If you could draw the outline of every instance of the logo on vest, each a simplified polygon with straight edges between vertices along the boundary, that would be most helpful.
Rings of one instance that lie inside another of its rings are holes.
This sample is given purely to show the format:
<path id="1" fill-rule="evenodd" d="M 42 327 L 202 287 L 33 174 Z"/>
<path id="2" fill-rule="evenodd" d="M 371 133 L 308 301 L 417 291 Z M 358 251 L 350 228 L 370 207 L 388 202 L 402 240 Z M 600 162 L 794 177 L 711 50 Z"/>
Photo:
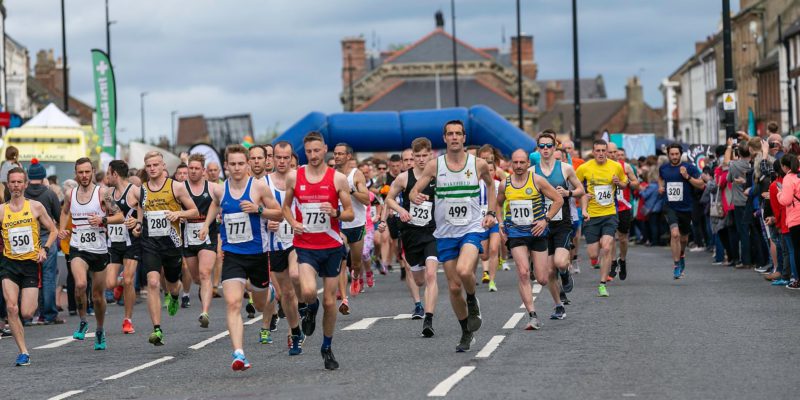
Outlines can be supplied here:
<path id="1" fill-rule="evenodd" d="M 532 188 L 526 188 L 525 192 L 527 196 L 528 195 L 532 195 L 533 193 L 533 192 Z"/>

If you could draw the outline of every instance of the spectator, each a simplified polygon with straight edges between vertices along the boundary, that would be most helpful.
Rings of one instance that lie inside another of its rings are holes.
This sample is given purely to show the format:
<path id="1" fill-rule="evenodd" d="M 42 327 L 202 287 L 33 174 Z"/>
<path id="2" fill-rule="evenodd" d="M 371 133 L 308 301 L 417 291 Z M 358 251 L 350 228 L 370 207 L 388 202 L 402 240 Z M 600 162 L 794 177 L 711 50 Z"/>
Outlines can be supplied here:
<path id="1" fill-rule="evenodd" d="M 773 214 L 766 222 L 772 229 L 773 234 L 770 236 L 778 239 L 777 247 L 778 247 L 782 256 L 782 262 L 776 266 L 776 272 L 766 277 L 775 286 L 786 286 L 790 281 L 792 271 L 796 271 L 796 267 L 794 257 L 794 248 L 786 221 L 786 208 L 778 200 L 778 193 L 779 189 L 782 185 L 785 172 L 781 165 L 781 160 L 776 160 L 773 165 L 774 170 L 776 173 L 776 178 L 771 184 L 769 190 L 769 201 Z"/>
<path id="2" fill-rule="evenodd" d="M 797 175 L 800 168 L 800 163 L 796 155 L 781 158 L 781 166 L 786 175 L 783 179 L 783 183 L 777 194 L 778 200 L 781 205 L 785 206 L 786 216 L 786 223 L 788 227 L 794 250 L 800 242 L 800 200 L 800 180 Z M 794 251 L 794 258 L 795 262 L 792 272 L 792 280 L 787 286 L 787 288 L 794 289 L 800 289 L 800 277 L 798 277 L 798 265 L 800 265 L 798 258 L 800 251 Z"/>
<path id="3" fill-rule="evenodd" d="M 19 153 L 18 149 L 14 146 L 10 146 L 6 148 L 5 157 L 5 161 L 2 162 L 2 166 L 0 166 L 0 183 L 6 183 L 8 173 L 12 168 L 17 167 L 22 167 L 18 160 Z"/>
<path id="4" fill-rule="evenodd" d="M 732 202 L 734 207 L 733 211 L 736 228 L 739 240 L 739 250 L 741 257 L 741 263 L 734 267 L 740 269 L 751 268 L 753 263 L 751 248 L 751 225 L 753 220 L 752 209 L 748 207 L 748 199 L 745 190 L 749 190 L 748 183 L 748 177 L 752 172 L 752 168 L 750 163 L 751 155 L 747 142 L 742 142 L 737 146 L 738 158 L 730 162 L 729 167 L 729 172 L 727 176 L 727 183 L 730 183 L 732 188 Z"/>
<path id="5" fill-rule="evenodd" d="M 665 200 L 665 195 L 658 193 L 658 169 L 654 168 L 649 171 L 647 178 L 648 183 L 641 191 L 641 197 L 644 204 L 644 213 L 647 217 L 649 230 L 645 232 L 648 236 L 649 242 L 648 246 L 663 246 L 660 239 L 661 235 L 660 227 L 664 225 L 661 220 L 663 216 L 662 212 Z"/>

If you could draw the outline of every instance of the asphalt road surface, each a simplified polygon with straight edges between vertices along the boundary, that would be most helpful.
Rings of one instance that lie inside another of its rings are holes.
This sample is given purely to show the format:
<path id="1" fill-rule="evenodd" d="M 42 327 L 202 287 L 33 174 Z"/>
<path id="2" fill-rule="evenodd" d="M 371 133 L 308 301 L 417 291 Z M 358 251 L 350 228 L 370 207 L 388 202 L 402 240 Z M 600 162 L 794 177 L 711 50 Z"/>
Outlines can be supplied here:
<path id="1" fill-rule="evenodd" d="M 146 342 L 151 329 L 144 303 L 137 305 L 134 316 L 137 332 L 130 336 L 121 334 L 122 307 L 110 305 L 107 320 L 107 351 L 94 351 L 92 339 L 81 342 L 69 339 L 79 320 L 68 316 L 66 325 L 28 327 L 26 331 L 32 366 L 13 367 L 17 350 L 11 337 L 0 340 L 0 399 L 78 398 L 83 399 L 262 399 L 266 398 L 309 399 L 402 399 L 441 396 L 460 399 L 564 399 L 568 398 L 713 399 L 795 399 L 800 366 L 797 360 L 800 335 L 800 292 L 767 285 L 757 272 L 712 266 L 709 253 L 687 253 L 686 278 L 674 281 L 667 248 L 631 247 L 628 280 L 609 284 L 610 298 L 596 298 L 598 272 L 583 265 L 563 321 L 548 320 L 554 303 L 545 289 L 535 295 L 537 312 L 544 325 L 540 331 L 525 331 L 515 271 L 498 271 L 498 293 L 488 293 L 486 284 L 478 288 L 484 322 L 470 353 L 454 353 L 461 332 L 449 304 L 444 274 L 439 274 L 440 296 L 434 321 L 436 335 L 428 340 L 420 336 L 421 322 L 408 319 L 414 307 L 397 273 L 377 278 L 376 286 L 351 301 L 352 315 L 339 317 L 332 347 L 342 368 L 326 372 L 318 350 L 322 340 L 320 311 L 317 332 L 306 340 L 303 355 L 289 358 L 286 345 L 287 323 L 281 320 L 272 345 L 259 345 L 257 339 L 261 321 L 251 320 L 245 328 L 245 351 L 253 368 L 240 374 L 230 369 L 232 348 L 226 333 L 223 299 L 214 299 L 209 329 L 198 327 L 199 302 L 194 294 L 190 309 L 181 309 L 175 317 L 164 316 L 165 346 L 155 347 Z M 90 332 L 94 332 L 95 322 L 90 318 Z"/>

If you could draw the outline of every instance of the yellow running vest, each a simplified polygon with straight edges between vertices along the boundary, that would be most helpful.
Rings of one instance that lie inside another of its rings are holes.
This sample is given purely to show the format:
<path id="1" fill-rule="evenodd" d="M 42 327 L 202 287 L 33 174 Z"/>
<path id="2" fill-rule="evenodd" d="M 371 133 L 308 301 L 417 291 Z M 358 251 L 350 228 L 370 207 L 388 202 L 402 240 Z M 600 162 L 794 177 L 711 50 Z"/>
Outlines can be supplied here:
<path id="1" fill-rule="evenodd" d="M 38 220 L 34 217 L 29 200 L 25 200 L 22 209 L 16 213 L 12 211 L 9 203 L 6 204 L 2 225 L 2 236 L 4 244 L 3 256 L 12 260 L 26 260 L 37 261 L 40 244 L 40 229 Z"/>

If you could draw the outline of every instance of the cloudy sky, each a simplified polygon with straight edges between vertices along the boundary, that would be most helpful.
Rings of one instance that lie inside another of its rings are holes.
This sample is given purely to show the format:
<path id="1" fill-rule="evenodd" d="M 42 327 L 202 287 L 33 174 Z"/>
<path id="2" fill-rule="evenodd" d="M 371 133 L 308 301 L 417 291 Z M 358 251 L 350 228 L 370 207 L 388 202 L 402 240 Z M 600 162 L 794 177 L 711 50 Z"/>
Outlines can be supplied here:
<path id="1" fill-rule="evenodd" d="M 310 111 L 335 112 L 343 110 L 339 102 L 341 61 L 339 40 L 346 36 L 363 34 L 369 47 L 374 33 L 379 39 L 381 47 L 412 42 L 434 29 L 434 12 L 441 8 L 447 12 L 446 30 L 450 29 L 448 0 L 230 0 L 110 0 L 112 27 L 112 57 L 117 78 L 120 141 L 141 137 L 139 94 L 146 90 L 146 130 L 148 138 L 170 134 L 170 112 L 176 110 L 182 115 L 220 116 L 237 113 L 252 113 L 257 136 L 276 127 L 281 132 Z M 693 53 L 694 43 L 715 31 L 720 23 L 721 1 L 686 0 L 578 0 L 581 77 L 604 76 L 609 97 L 622 98 L 627 76 L 641 74 L 647 102 L 659 108 L 663 103 L 657 85 Z M 572 78 L 571 27 L 571 2 L 567 0 L 522 0 L 522 31 L 535 36 L 535 53 L 540 78 Z M 104 0 L 68 0 L 66 15 L 71 94 L 94 106 L 90 52 L 92 48 L 106 49 Z M 6 0 L 6 32 L 28 48 L 34 65 L 37 50 L 52 48 L 61 53 L 60 0 Z M 508 36 L 515 31 L 515 0 L 456 0 L 458 37 L 477 47 L 501 47 L 503 29 Z"/>

